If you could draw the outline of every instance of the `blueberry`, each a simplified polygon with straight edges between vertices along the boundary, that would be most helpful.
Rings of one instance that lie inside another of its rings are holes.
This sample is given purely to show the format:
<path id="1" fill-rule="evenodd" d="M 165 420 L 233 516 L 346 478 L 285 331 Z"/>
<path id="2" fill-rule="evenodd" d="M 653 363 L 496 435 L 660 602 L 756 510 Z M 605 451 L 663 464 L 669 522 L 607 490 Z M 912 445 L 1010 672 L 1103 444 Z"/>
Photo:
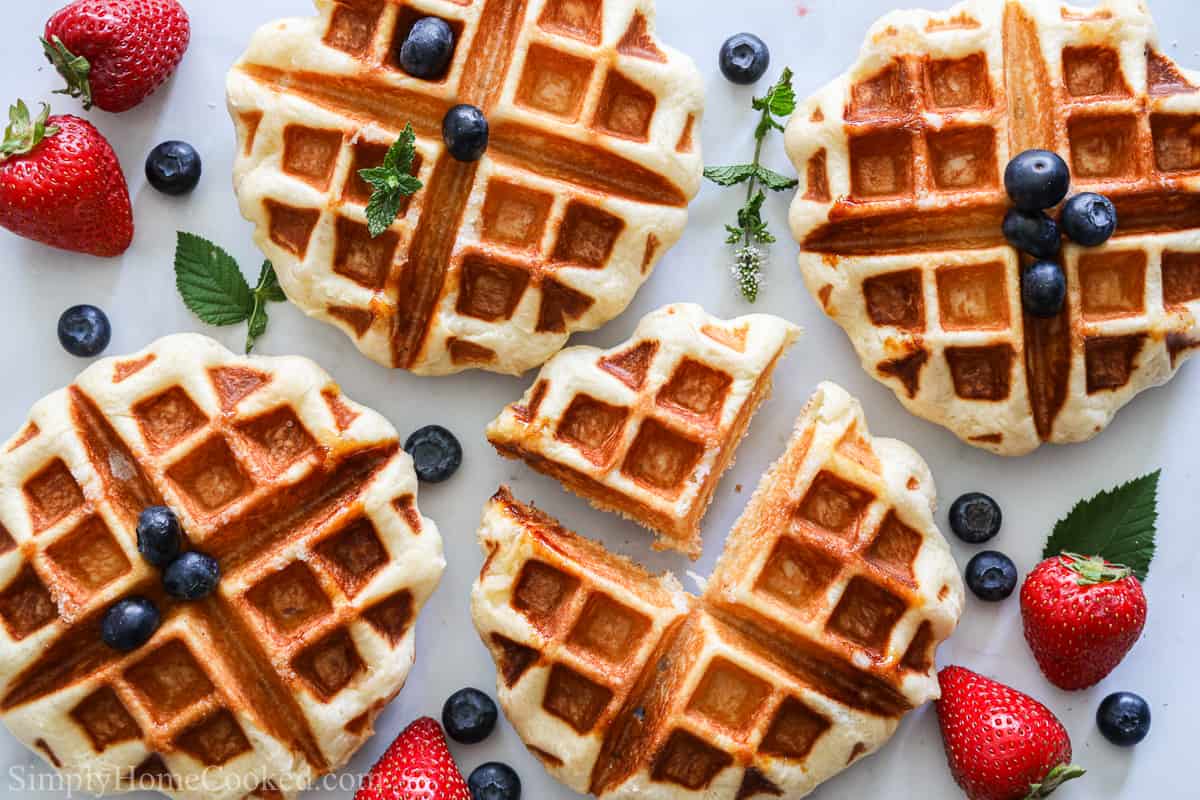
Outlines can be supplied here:
<path id="1" fill-rule="evenodd" d="M 1037 261 L 1023 273 L 1021 284 L 1022 299 L 1024 308 L 1031 316 L 1042 318 L 1054 318 L 1060 314 L 1064 306 L 1067 293 L 1067 282 L 1062 267 L 1056 263 L 1048 261 Z"/>
<path id="2" fill-rule="evenodd" d="M 483 741 L 493 732 L 498 718 L 498 709 L 493 700 L 486 694 L 476 689 L 468 688 L 454 693 L 444 704 L 442 714 L 443 726 L 448 734 L 454 741 L 465 744 L 475 744 Z"/>
<path id="3" fill-rule="evenodd" d="M 995 551 L 984 551 L 972 558 L 966 567 L 966 583 L 973 593 L 982 600 L 989 602 L 997 602 L 1008 598 L 1016 588 L 1018 576 L 1016 566 L 1008 556 Z"/>
<path id="4" fill-rule="evenodd" d="M 446 114 L 443 121 L 443 139 L 450 154 L 456 159 L 463 162 L 471 162 L 478 161 L 487 149 L 489 137 L 489 124 L 482 111 L 474 106 L 461 104 L 451 108 Z"/>
<path id="5" fill-rule="evenodd" d="M 968 493 L 957 499 L 950 508 L 949 516 L 951 529 L 960 540 L 972 544 L 981 544 L 993 538 L 999 533 L 1002 523 L 1002 510 L 994 499 L 982 493 Z"/>
<path id="6" fill-rule="evenodd" d="M 174 196 L 190 193 L 198 185 L 202 172 L 202 164 L 200 156 L 192 145 L 181 141 L 168 141 L 159 145 L 152 150 L 146 160 L 145 169 L 146 176 L 151 186 L 161 193 Z"/>
<path id="7" fill-rule="evenodd" d="M 496 762 L 490 762 L 482 765 L 472 772 L 468 780 L 472 800 L 518 800 L 521 796 L 521 783 L 518 775 L 510 766 Z"/>
<path id="8" fill-rule="evenodd" d="M 761 38 L 749 33 L 739 33 L 726 40 L 720 49 L 719 62 L 721 71 L 728 80 L 736 84 L 747 85 L 755 83 L 764 75 L 770 64 L 770 50 Z"/>
<path id="9" fill-rule="evenodd" d="M 168 565 L 163 574 L 163 585 L 168 594 L 182 600 L 199 600 L 210 594 L 217 586 L 220 576 L 220 568 L 218 562 L 210 556 L 194 551 L 190 551 L 182 554 Z"/>
<path id="10" fill-rule="evenodd" d="M 415 23 L 401 46 L 399 57 L 401 68 L 411 76 L 424 79 L 436 79 L 442 77 L 447 69 L 454 51 L 454 33 L 448 23 L 438 17 L 424 17 Z"/>
<path id="11" fill-rule="evenodd" d="M 1151 711 L 1147 702 L 1137 694 L 1126 692 L 1118 692 L 1109 695 L 1101 703 L 1097 712 L 1097 724 L 1103 736 L 1114 745 L 1125 747 L 1133 746 L 1144 740 L 1149 732 L 1151 724 Z"/>
<path id="12" fill-rule="evenodd" d="M 1093 193 L 1081 193 L 1071 198 L 1064 207 L 1061 218 L 1061 225 L 1065 233 L 1073 242 L 1086 247 L 1093 247 L 1103 244 L 1113 235 L 1117 226 L 1117 213 L 1114 205 L 1107 197 Z"/>
<path id="13" fill-rule="evenodd" d="M 66 310 L 61 316 L 58 323 L 58 337 L 65 350 L 72 355 L 83 358 L 88 358 L 98 355 L 106 349 L 111 339 L 111 325 L 105 313 L 97 307 L 89 305 L 77 305 Z"/>
<path id="14" fill-rule="evenodd" d="M 155 567 L 163 568 L 170 564 L 179 554 L 182 546 L 182 533 L 179 521 L 174 512 L 163 506 L 155 506 L 145 509 L 140 515 L 137 527 L 137 547 L 144 559 Z"/>
<path id="15" fill-rule="evenodd" d="M 136 596 L 121 600 L 108 609 L 101 622 L 101 637 L 105 644 L 114 649 L 124 652 L 130 652 L 144 645 L 153 635 L 161 623 L 161 616 L 153 602 L 143 597 Z"/>
<path id="16" fill-rule="evenodd" d="M 1018 208 L 1028 211 L 1038 211 L 1052 208 L 1062 201 L 1070 188 L 1070 173 L 1066 162 L 1055 153 L 1043 150 L 1029 150 L 1020 154 L 1007 165 L 1004 178 L 1006 190 Z"/>
<path id="17" fill-rule="evenodd" d="M 432 425 L 420 429 L 411 435 L 405 443 L 405 449 L 413 459 L 417 475 L 420 480 L 430 483 L 439 483 L 447 480 L 461 467 L 463 456 L 462 447 L 454 435 L 441 426 Z"/>
<path id="18" fill-rule="evenodd" d="M 1003 222 L 1003 233 L 1012 246 L 1038 259 L 1051 259 L 1057 256 L 1061 249 L 1061 235 L 1057 223 L 1047 215 L 1039 211 L 1031 212 L 1013 208 L 1009 210 Z"/>

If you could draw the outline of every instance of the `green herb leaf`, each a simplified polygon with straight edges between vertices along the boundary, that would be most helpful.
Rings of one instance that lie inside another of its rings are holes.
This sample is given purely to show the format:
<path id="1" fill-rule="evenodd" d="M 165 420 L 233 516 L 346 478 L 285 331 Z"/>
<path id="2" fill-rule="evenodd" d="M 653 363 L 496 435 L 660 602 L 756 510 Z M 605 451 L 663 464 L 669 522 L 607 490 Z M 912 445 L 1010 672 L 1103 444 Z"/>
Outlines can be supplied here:
<path id="1" fill-rule="evenodd" d="M 249 317 L 247 338 L 245 350 L 247 354 L 251 353 L 257 339 L 265 333 L 269 319 L 266 305 L 270 302 L 286 302 L 286 296 L 280 286 L 271 261 L 263 261 L 257 285 L 253 292 L 253 308 Z"/>
<path id="2" fill-rule="evenodd" d="M 773 191 L 782 191 L 795 188 L 798 184 L 798 180 L 789 178 L 768 168 L 759 165 L 756 169 L 756 175 L 763 185 Z"/>
<path id="3" fill-rule="evenodd" d="M 395 143 L 389 149 L 381 166 L 373 168 L 359 170 L 358 175 L 373 189 L 366 211 L 370 235 L 374 238 L 380 236 L 395 222 L 405 198 L 414 194 L 423 187 L 423 183 L 411 174 L 412 167 L 415 157 L 415 134 L 409 123 Z"/>
<path id="4" fill-rule="evenodd" d="M 1161 474 L 1160 470 L 1077 504 L 1068 516 L 1057 524 L 1044 549 L 1043 558 L 1050 558 L 1065 552 L 1102 557 L 1110 562 L 1130 567 L 1139 580 L 1144 581 L 1155 552 L 1155 539 L 1157 515 L 1157 492 Z"/>
<path id="5" fill-rule="evenodd" d="M 721 186 L 733 186 L 744 182 L 756 176 L 758 168 L 753 164 L 742 164 L 708 168 L 704 169 L 704 177 Z"/>
<path id="6" fill-rule="evenodd" d="M 251 290 L 234 259 L 225 250 L 203 238 L 190 233 L 178 232 L 175 266 L 177 288 L 187 308 L 206 323 L 218 326 L 232 325 L 248 319 L 253 309 L 254 302 Z"/>
<path id="7" fill-rule="evenodd" d="M 286 299 L 271 262 L 265 261 L 262 266 L 256 287 L 251 289 L 234 259 L 222 248 L 195 234 L 178 232 L 175 259 L 176 284 L 181 297 L 189 310 L 206 323 L 217 326 L 226 326 L 248 321 L 246 352 L 251 352 L 257 339 L 265 332 L 268 322 L 267 305 L 271 302 L 282 302 Z"/>
<path id="8" fill-rule="evenodd" d="M 760 140 L 773 129 L 783 131 L 785 126 L 775 118 L 787 118 L 794 112 L 797 104 L 796 97 L 792 84 L 793 74 L 790 68 L 785 68 L 779 80 L 768 91 L 766 95 L 753 101 L 753 108 L 763 112 L 762 118 L 756 130 L 756 138 Z"/>
<path id="9" fill-rule="evenodd" d="M 90 75 L 91 65 L 86 57 L 74 55 L 57 35 L 48 40 L 40 37 L 45 56 L 65 80 L 68 85 L 63 89 L 55 90 L 55 93 L 80 98 L 85 109 L 91 109 L 93 105 L 92 89 L 90 83 Z"/>

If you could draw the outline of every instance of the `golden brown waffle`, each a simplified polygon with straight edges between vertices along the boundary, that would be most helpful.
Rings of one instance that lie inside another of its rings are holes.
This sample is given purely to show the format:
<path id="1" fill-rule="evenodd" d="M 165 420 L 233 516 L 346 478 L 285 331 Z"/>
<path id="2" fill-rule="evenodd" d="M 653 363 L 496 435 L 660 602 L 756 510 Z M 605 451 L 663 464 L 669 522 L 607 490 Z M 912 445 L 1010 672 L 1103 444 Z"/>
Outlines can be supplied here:
<path id="1" fill-rule="evenodd" d="M 1090 10 L 1036 0 L 974 0 L 944 12 L 897 12 L 876 23 L 854 68 L 803 104 L 787 129 L 787 147 L 802 179 L 790 221 L 803 250 L 800 262 L 807 285 L 827 313 L 848 331 L 868 372 L 891 387 L 909 410 L 948 428 L 969 443 L 1006 455 L 1026 454 L 1044 442 L 1069 443 L 1094 437 L 1139 392 L 1167 381 L 1200 342 L 1200 194 L 1200 75 L 1181 70 L 1158 50 L 1152 18 L 1138 0 L 1105 0 Z M 1009 205 L 1001 177 L 1010 158 L 1031 147 L 1061 153 L 1071 166 L 1074 191 L 1099 191 L 1114 200 L 1121 220 L 1115 238 L 1099 249 L 1066 244 L 1062 257 L 1070 288 L 1067 307 L 1056 320 L 1024 316 L 1018 286 L 1023 262 L 1003 238 L 1000 224 Z"/>
<path id="2" fill-rule="evenodd" d="M 534 469 L 551 476 L 599 508 L 620 513 L 661 535 L 657 547 L 675 549 L 697 558 L 701 554 L 700 525 L 721 476 L 727 470 L 755 412 L 768 395 L 776 363 L 801 332 L 776 316 L 753 315 L 727 321 L 710 316 L 697 305 L 675 304 L 646 315 L 629 341 L 607 351 L 589 347 L 570 348 L 549 361 L 522 400 L 506 408 L 487 430 L 489 440 L 503 456 L 522 459 Z"/>
<path id="3" fill-rule="evenodd" d="M 605 798 L 737 800 L 762 796 L 798 798 L 886 742 L 906 712 L 938 695 L 933 661 L 936 648 L 953 630 L 963 607 L 963 589 L 953 558 L 931 515 L 936 493 L 927 466 L 906 444 L 870 437 L 859 404 L 839 388 L 825 383 L 807 407 L 786 453 L 766 476 L 730 538 L 725 553 L 701 597 L 688 596 L 672 576 L 655 577 L 500 491 L 485 510 L 479 538 L 487 558 L 473 593 L 474 622 L 497 663 L 499 701 L 525 743 L 555 777 L 576 790 Z"/>
<path id="4" fill-rule="evenodd" d="M 76 383 L 36 404 L 24 429 L 0 449 L 0 718 L 15 735 L 88 792 L 111 792 L 151 786 L 177 798 L 290 797 L 314 777 L 341 766 L 372 733 L 374 719 L 404 683 L 414 656 L 413 623 L 444 569 L 439 530 L 416 509 L 416 476 L 394 430 L 381 416 L 346 399 L 327 375 L 305 358 L 237 358 L 208 338 L 182 334 L 167 338 L 131 357 L 100 361 L 80 375 Z M 215 594 L 188 604 L 165 596 L 160 575 L 137 551 L 135 525 L 142 509 L 161 503 L 177 511 L 191 546 L 217 558 L 223 574 Z M 148 643 L 128 655 L 110 649 L 100 640 L 99 619 L 115 601 L 135 595 L 150 597 L 162 611 L 163 625 Z"/>
<path id="5" fill-rule="evenodd" d="M 474 368 L 517 374 L 539 365 L 561 348 L 572 332 L 597 328 L 624 310 L 663 252 L 677 241 L 686 223 L 688 201 L 699 189 L 702 166 L 699 143 L 703 96 L 702 82 L 692 62 L 654 37 L 654 0 L 317 0 L 318 18 L 278 20 L 261 29 L 228 77 L 228 97 L 240 143 L 234 179 L 243 214 L 256 225 L 256 240 L 275 266 L 288 297 L 307 313 L 341 327 L 374 361 L 424 374 L 443 374 Z M 369 238 L 364 211 L 370 193 L 356 170 L 377 165 L 408 122 L 417 134 L 415 173 L 425 183 L 384 236 Z M 447 76 L 435 81 L 416 79 L 399 69 L 396 52 L 415 22 L 425 15 L 443 18 L 455 32 L 456 45 Z M 479 163 L 459 163 L 446 152 L 440 135 L 444 113 L 459 102 L 481 107 L 490 122 L 490 149 Z"/>

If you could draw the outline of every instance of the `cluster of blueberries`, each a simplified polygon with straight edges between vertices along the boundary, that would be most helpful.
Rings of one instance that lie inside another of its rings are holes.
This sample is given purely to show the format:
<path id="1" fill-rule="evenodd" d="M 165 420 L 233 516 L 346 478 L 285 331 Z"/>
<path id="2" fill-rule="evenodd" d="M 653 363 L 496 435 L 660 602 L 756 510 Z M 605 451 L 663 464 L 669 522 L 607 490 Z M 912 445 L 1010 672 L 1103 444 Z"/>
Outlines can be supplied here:
<path id="1" fill-rule="evenodd" d="M 1131 746 L 1140 742 L 1149 734 L 1151 710 L 1145 699 L 1133 692 L 1116 692 L 1104 698 L 1097 711 L 1098 728 L 1106 739 L 1117 746 Z M 958 538 L 969 544 L 978 545 L 988 542 L 1000 532 L 1003 521 L 1002 509 L 995 500 L 983 493 L 968 493 L 957 499 L 950 508 L 949 517 L 951 529 Z M 998 602 L 1010 597 L 1018 584 L 1018 572 L 1015 564 L 1007 555 L 994 550 L 986 550 L 975 555 L 968 563 L 965 574 L 966 582 L 973 594 L 983 601 Z"/>
<path id="2" fill-rule="evenodd" d="M 410 30 L 399 51 L 400 66 L 407 74 L 421 79 L 436 80 L 442 77 L 449 66 L 455 47 L 455 33 L 448 23 L 438 17 L 427 17 L 418 20 Z M 465 162 L 478 161 L 487 149 L 489 138 L 489 125 L 481 109 L 468 103 L 452 106 L 443 119 L 443 138 L 448 151 L 455 159 Z"/>
<path id="3" fill-rule="evenodd" d="M 178 518 L 173 511 L 163 505 L 146 508 L 140 515 L 137 530 L 138 551 L 148 563 L 162 570 L 162 582 L 167 595 L 182 601 L 199 600 L 214 592 L 220 577 L 219 563 L 210 556 L 193 550 L 183 551 L 184 538 Z M 119 600 L 105 614 L 101 623 L 102 640 L 109 646 L 123 652 L 129 652 L 142 646 L 151 638 L 161 623 L 161 613 L 152 600 L 140 595 Z"/>
<path id="4" fill-rule="evenodd" d="M 473 688 L 467 688 L 454 693 L 443 705 L 442 722 L 448 736 L 458 743 L 472 745 L 482 742 L 490 736 L 497 724 L 498 712 L 496 704 L 486 693 Z M 472 798 L 479 800 L 518 800 L 521 796 L 521 782 L 516 772 L 506 764 L 490 761 L 473 770 L 468 779 L 468 785 Z"/>
<path id="5" fill-rule="evenodd" d="M 1104 196 L 1093 193 L 1080 193 L 1068 199 L 1057 222 L 1045 212 L 1061 204 L 1070 190 L 1071 177 L 1067 163 L 1055 153 L 1043 150 L 1030 150 L 1020 154 L 1008 164 L 1004 178 L 1006 190 L 1016 206 L 1007 213 L 1003 223 L 1004 235 L 1011 245 L 1038 260 L 1022 273 L 1022 303 L 1027 313 L 1037 318 L 1055 318 L 1062 312 L 1067 297 L 1067 280 L 1062 266 L 1056 261 L 1062 246 L 1062 234 L 1083 247 L 1096 247 L 1107 241 L 1117 228 L 1117 212 L 1112 202 Z"/>

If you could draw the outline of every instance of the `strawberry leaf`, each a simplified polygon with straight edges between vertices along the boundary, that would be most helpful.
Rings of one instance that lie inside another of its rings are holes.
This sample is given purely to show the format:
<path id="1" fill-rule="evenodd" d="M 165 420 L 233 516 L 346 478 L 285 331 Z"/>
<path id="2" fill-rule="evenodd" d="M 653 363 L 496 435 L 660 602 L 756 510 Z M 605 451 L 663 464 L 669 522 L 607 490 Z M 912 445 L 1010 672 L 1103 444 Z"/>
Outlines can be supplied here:
<path id="1" fill-rule="evenodd" d="M 67 84 L 66 88 L 55 90 L 55 93 L 80 98 L 85 109 L 91 109 L 93 105 L 92 89 L 90 83 L 90 75 L 91 65 L 86 57 L 74 55 L 56 34 L 49 40 L 40 37 L 45 56 L 65 80 Z"/>
<path id="2" fill-rule="evenodd" d="M 1154 554 L 1157 516 L 1157 492 L 1161 474 L 1161 469 L 1078 504 L 1067 517 L 1058 522 L 1045 547 L 1043 557 L 1050 558 L 1065 552 L 1102 557 L 1110 562 L 1129 567 L 1140 581 L 1145 581 Z"/>
<path id="3" fill-rule="evenodd" d="M 18 99 L 15 105 L 11 106 L 9 112 L 9 124 L 0 143 L 0 162 L 12 156 L 28 154 L 46 138 L 59 133 L 59 127 L 48 124 L 50 113 L 50 107 L 43 102 L 41 111 L 36 119 L 32 118 L 29 109 L 23 100 Z"/>

